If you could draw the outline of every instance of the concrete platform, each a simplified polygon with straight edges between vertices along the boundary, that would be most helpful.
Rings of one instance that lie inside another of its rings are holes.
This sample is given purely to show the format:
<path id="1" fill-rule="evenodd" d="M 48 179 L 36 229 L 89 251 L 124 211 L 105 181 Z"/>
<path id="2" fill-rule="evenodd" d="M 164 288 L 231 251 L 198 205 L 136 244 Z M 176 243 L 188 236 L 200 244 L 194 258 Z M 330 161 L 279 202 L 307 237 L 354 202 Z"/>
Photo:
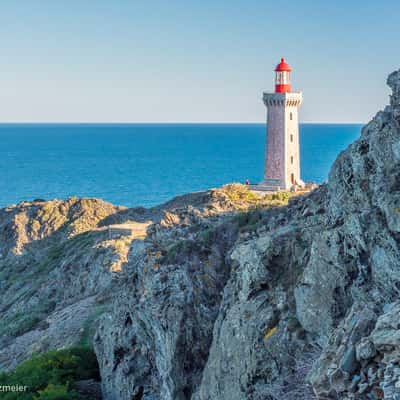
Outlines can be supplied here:
<path id="1" fill-rule="evenodd" d="M 254 192 L 261 192 L 265 193 L 267 192 L 271 193 L 279 191 L 281 191 L 282 190 L 274 186 L 270 186 L 258 184 L 251 184 L 247 186 L 249 190 L 253 191 Z"/>
<path id="2" fill-rule="evenodd" d="M 289 192 L 293 190 L 281 188 L 277 186 L 268 185 L 263 182 L 262 182 L 258 184 L 250 184 L 247 186 L 249 190 L 255 193 L 264 195 L 278 192 L 282 191 Z M 307 183 L 303 185 L 305 186 L 297 187 L 293 192 L 301 194 L 302 193 L 310 192 L 311 191 L 317 188 L 320 185 L 318 185 L 314 183 Z"/>
<path id="3" fill-rule="evenodd" d="M 153 222 L 149 221 L 149 222 L 140 223 L 138 222 L 118 224 L 109 225 L 99 229 L 107 232 L 110 238 L 125 236 L 131 236 L 134 238 L 144 238 L 146 235 L 148 226 Z"/>

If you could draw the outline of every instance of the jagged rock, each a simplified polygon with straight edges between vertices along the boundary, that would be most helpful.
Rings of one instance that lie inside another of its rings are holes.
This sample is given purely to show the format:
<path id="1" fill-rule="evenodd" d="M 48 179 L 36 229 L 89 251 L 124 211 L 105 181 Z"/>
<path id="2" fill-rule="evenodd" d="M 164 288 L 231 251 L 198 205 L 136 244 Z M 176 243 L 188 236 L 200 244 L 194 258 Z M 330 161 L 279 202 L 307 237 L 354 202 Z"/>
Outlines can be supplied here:
<path id="1" fill-rule="evenodd" d="M 358 344 L 356 348 L 356 357 L 358 361 L 371 359 L 375 356 L 376 352 L 376 350 L 374 344 L 367 338 L 363 338 Z"/>
<path id="2" fill-rule="evenodd" d="M 340 362 L 339 367 L 341 370 L 345 372 L 350 374 L 356 371 L 358 366 L 355 349 L 354 345 L 350 344 L 348 348 L 346 350 Z"/>
<path id="3" fill-rule="evenodd" d="M 89 380 L 83 380 L 74 382 L 73 386 L 74 388 L 79 394 L 81 396 L 85 399 L 96 400 L 102 400 L 101 383 L 94 380 L 93 379 Z"/>
<path id="4" fill-rule="evenodd" d="M 399 362 L 400 360 L 400 302 L 396 302 L 388 305 L 385 308 L 385 313 L 379 317 L 375 327 L 370 336 L 370 339 L 378 351 L 384 352 L 388 349 L 391 348 L 395 351 L 399 352 Z"/>
<path id="5" fill-rule="evenodd" d="M 214 236 L 214 244 L 225 243 L 225 256 L 216 252 L 217 259 L 225 261 L 214 265 L 219 286 L 213 295 L 216 302 L 210 307 L 209 302 L 192 295 L 188 296 L 175 284 L 177 275 L 187 288 L 195 288 L 204 296 L 206 282 L 200 275 L 208 272 L 204 262 L 208 257 L 193 245 L 201 225 L 195 217 L 168 216 L 160 227 L 155 226 L 153 238 L 162 254 L 168 238 L 187 236 L 187 248 L 179 250 L 176 258 L 160 259 L 156 276 L 144 276 L 142 272 L 153 264 L 136 260 L 131 263 L 134 283 L 121 288 L 112 313 L 102 321 L 97 336 L 96 349 L 101 365 L 105 398 L 129 400 L 134 390 L 143 389 L 142 398 L 210 400 L 311 398 L 307 374 L 316 394 L 330 398 L 380 398 L 379 385 L 394 379 L 395 371 L 386 372 L 386 354 L 381 353 L 380 340 L 398 347 L 394 327 L 379 319 L 388 300 L 397 297 L 400 285 L 399 250 L 400 214 L 400 132 L 398 121 L 400 71 L 396 72 L 387 80 L 393 91 L 390 105 L 377 115 L 363 130 L 360 138 L 338 157 L 331 170 L 329 182 L 308 195 L 294 200 L 285 208 L 259 211 L 259 223 L 229 243 L 223 241 L 220 233 Z M 196 337 L 197 355 L 193 353 L 193 336 L 189 333 L 195 324 L 200 331 Z M 133 317 L 131 326 L 124 327 L 121 318 L 129 312 Z M 124 348 L 117 367 L 112 362 L 118 348 Z M 200 362 L 180 368 L 188 357 Z M 169 278 L 163 283 L 157 279 L 162 270 Z M 164 293 L 161 297 L 153 295 L 144 297 L 139 293 Z M 159 325 L 164 320 L 171 321 L 167 326 Z M 128 346 L 133 336 L 135 346 Z M 182 312 L 186 317 L 182 326 Z M 296 389 L 289 383 L 296 381 Z M 157 292 L 152 287 L 157 281 Z M 178 229 L 181 223 L 187 227 Z M 303 363 L 306 354 L 308 363 Z"/>

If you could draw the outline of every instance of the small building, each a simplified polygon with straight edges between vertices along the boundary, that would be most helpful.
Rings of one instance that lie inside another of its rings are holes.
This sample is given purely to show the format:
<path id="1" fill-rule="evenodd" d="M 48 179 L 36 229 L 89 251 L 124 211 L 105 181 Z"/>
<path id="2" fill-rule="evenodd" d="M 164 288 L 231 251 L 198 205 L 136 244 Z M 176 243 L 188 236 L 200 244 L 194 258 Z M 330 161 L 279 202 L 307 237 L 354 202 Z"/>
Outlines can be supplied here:
<path id="1" fill-rule="evenodd" d="M 286 63 L 283 57 L 275 70 L 275 93 L 263 93 L 263 101 L 267 109 L 267 135 L 264 174 L 263 181 L 257 186 L 262 190 L 290 190 L 295 188 L 305 186 L 300 176 L 299 126 L 298 117 L 298 109 L 302 102 L 302 92 L 291 92 L 290 74 L 291 70 L 290 66 Z"/>

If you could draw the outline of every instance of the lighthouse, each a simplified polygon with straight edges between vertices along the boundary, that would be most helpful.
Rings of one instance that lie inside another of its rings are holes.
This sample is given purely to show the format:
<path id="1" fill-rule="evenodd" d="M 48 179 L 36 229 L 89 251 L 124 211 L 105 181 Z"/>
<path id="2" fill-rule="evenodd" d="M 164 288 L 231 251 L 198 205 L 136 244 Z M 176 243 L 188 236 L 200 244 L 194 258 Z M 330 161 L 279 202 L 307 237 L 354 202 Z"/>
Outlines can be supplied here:
<path id="1" fill-rule="evenodd" d="M 302 102 L 302 92 L 292 92 L 290 78 L 291 68 L 286 62 L 283 57 L 275 69 L 275 93 L 263 93 L 263 101 L 267 109 L 267 135 L 264 170 L 264 180 L 258 185 L 266 190 L 289 190 L 295 187 L 304 185 L 300 177 L 299 127 L 298 118 L 298 109 Z"/>

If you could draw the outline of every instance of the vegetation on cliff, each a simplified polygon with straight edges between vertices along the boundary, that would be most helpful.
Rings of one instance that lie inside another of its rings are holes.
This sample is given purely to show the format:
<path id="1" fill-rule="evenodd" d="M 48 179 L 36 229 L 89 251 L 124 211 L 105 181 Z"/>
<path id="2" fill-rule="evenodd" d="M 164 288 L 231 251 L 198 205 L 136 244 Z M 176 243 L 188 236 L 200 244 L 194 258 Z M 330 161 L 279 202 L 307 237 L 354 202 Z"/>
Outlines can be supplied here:
<path id="1" fill-rule="evenodd" d="M 97 360 L 92 349 L 81 347 L 48 352 L 40 355 L 35 355 L 30 359 L 18 365 L 16 369 L 10 372 L 0 374 L 0 386 L 26 386 L 26 391 L 5 391 L 0 394 L 0 399 L 7 400 L 85 400 L 74 387 L 74 382 L 82 380 L 100 380 L 99 370 Z"/>

